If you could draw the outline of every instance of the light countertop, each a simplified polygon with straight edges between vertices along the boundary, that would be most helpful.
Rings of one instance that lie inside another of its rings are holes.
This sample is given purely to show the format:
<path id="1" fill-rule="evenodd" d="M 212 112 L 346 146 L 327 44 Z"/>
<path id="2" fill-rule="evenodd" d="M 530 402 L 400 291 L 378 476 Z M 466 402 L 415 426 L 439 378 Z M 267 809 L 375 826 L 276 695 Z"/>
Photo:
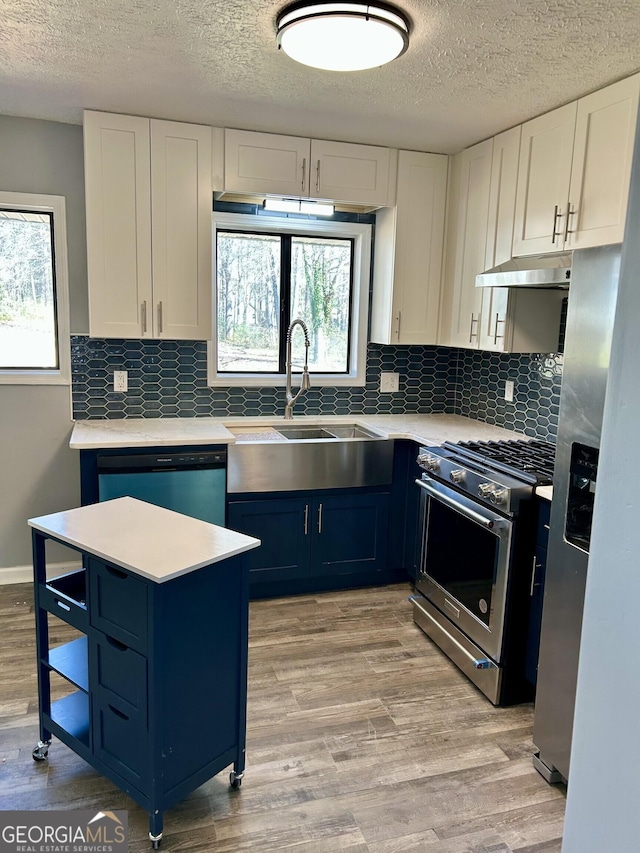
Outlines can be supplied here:
<path id="1" fill-rule="evenodd" d="M 227 427 L 267 427 L 273 425 L 316 423 L 321 424 L 354 423 L 373 430 L 388 438 L 408 439 L 427 446 L 437 446 L 446 441 L 518 439 L 528 438 L 522 434 L 458 415 L 444 414 L 423 414 L 377 415 L 352 414 L 340 416 L 299 416 L 288 422 L 281 417 L 252 417 L 121 419 L 76 421 L 70 441 L 70 449 L 107 449 L 111 448 L 221 444 L 236 444 L 236 438 Z"/>
<path id="2" fill-rule="evenodd" d="M 536 495 L 546 500 L 551 501 L 553 496 L 553 486 L 540 486 L 536 488 Z"/>
<path id="3" fill-rule="evenodd" d="M 260 546 L 258 539 L 129 497 L 124 497 L 31 519 L 29 525 L 62 541 L 155 582 L 161 583 Z"/>

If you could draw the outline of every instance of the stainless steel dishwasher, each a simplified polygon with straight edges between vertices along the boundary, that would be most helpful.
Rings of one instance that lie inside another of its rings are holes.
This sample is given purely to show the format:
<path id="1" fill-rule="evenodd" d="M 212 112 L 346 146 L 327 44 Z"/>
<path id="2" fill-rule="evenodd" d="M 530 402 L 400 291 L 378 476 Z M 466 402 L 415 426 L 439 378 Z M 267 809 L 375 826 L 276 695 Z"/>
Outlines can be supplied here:
<path id="1" fill-rule="evenodd" d="M 129 496 L 221 526 L 225 525 L 225 502 L 227 453 L 226 449 L 186 451 L 162 453 L 156 449 L 152 452 L 146 452 L 123 454 L 99 453 L 97 457 L 98 488 L 100 501 Z"/>

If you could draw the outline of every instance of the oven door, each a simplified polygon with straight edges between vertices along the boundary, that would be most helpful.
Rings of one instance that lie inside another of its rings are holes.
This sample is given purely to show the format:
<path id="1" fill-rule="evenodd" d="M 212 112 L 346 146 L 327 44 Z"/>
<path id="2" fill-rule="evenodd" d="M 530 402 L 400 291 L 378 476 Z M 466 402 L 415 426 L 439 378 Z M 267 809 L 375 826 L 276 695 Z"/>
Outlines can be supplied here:
<path id="1" fill-rule="evenodd" d="M 505 604 L 511 558 L 514 522 L 424 474 L 422 480 L 415 480 L 421 490 L 420 516 L 422 525 L 422 547 L 416 588 L 491 658 L 499 664 L 501 658 Z"/>

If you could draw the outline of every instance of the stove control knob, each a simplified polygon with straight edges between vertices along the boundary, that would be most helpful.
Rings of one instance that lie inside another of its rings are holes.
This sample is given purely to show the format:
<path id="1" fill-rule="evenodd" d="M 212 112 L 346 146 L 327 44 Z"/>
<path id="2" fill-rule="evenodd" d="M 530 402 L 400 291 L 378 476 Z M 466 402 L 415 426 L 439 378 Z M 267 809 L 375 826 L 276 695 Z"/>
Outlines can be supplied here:
<path id="1" fill-rule="evenodd" d="M 449 477 L 452 482 L 456 484 L 460 484 L 464 482 L 465 478 L 465 471 L 462 469 L 455 469 L 450 472 Z"/>
<path id="2" fill-rule="evenodd" d="M 491 498 L 494 490 L 494 486 L 489 483 L 483 483 L 478 486 L 478 495 L 483 498 Z"/>
<path id="3" fill-rule="evenodd" d="M 417 459 L 418 465 L 425 470 L 432 472 L 438 472 L 440 468 L 440 461 L 438 457 L 430 454 L 420 454 Z"/>
<path id="4" fill-rule="evenodd" d="M 502 505 L 506 504 L 507 500 L 507 490 L 503 488 L 498 490 L 497 488 L 492 491 L 490 498 L 491 502 L 496 505 Z"/>

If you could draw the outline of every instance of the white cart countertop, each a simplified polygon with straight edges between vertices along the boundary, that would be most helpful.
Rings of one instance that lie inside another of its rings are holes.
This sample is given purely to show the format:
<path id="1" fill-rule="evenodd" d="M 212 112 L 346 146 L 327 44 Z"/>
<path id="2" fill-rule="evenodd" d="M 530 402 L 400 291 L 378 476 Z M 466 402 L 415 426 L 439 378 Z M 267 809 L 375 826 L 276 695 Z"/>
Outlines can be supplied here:
<path id="1" fill-rule="evenodd" d="M 129 497 L 124 497 L 31 519 L 27 522 L 32 527 L 78 549 L 89 553 L 155 582 L 161 583 L 255 548 L 261 544 L 258 539 Z"/>
<path id="2" fill-rule="evenodd" d="M 536 495 L 545 500 L 551 501 L 553 496 L 553 486 L 540 486 L 536 488 Z"/>
<path id="3" fill-rule="evenodd" d="M 263 427 L 309 423 L 320 424 L 354 423 L 373 430 L 387 438 L 408 439 L 427 446 L 437 446 L 445 441 L 519 439 L 529 438 L 522 434 L 458 415 L 443 414 L 370 415 L 353 414 L 341 416 L 294 417 L 290 422 L 280 417 L 166 418 L 148 419 L 117 419 L 76 421 L 70 441 L 70 449 L 106 449 L 110 448 L 221 444 L 235 444 L 237 439 L 231 430 L 235 427 Z"/>

